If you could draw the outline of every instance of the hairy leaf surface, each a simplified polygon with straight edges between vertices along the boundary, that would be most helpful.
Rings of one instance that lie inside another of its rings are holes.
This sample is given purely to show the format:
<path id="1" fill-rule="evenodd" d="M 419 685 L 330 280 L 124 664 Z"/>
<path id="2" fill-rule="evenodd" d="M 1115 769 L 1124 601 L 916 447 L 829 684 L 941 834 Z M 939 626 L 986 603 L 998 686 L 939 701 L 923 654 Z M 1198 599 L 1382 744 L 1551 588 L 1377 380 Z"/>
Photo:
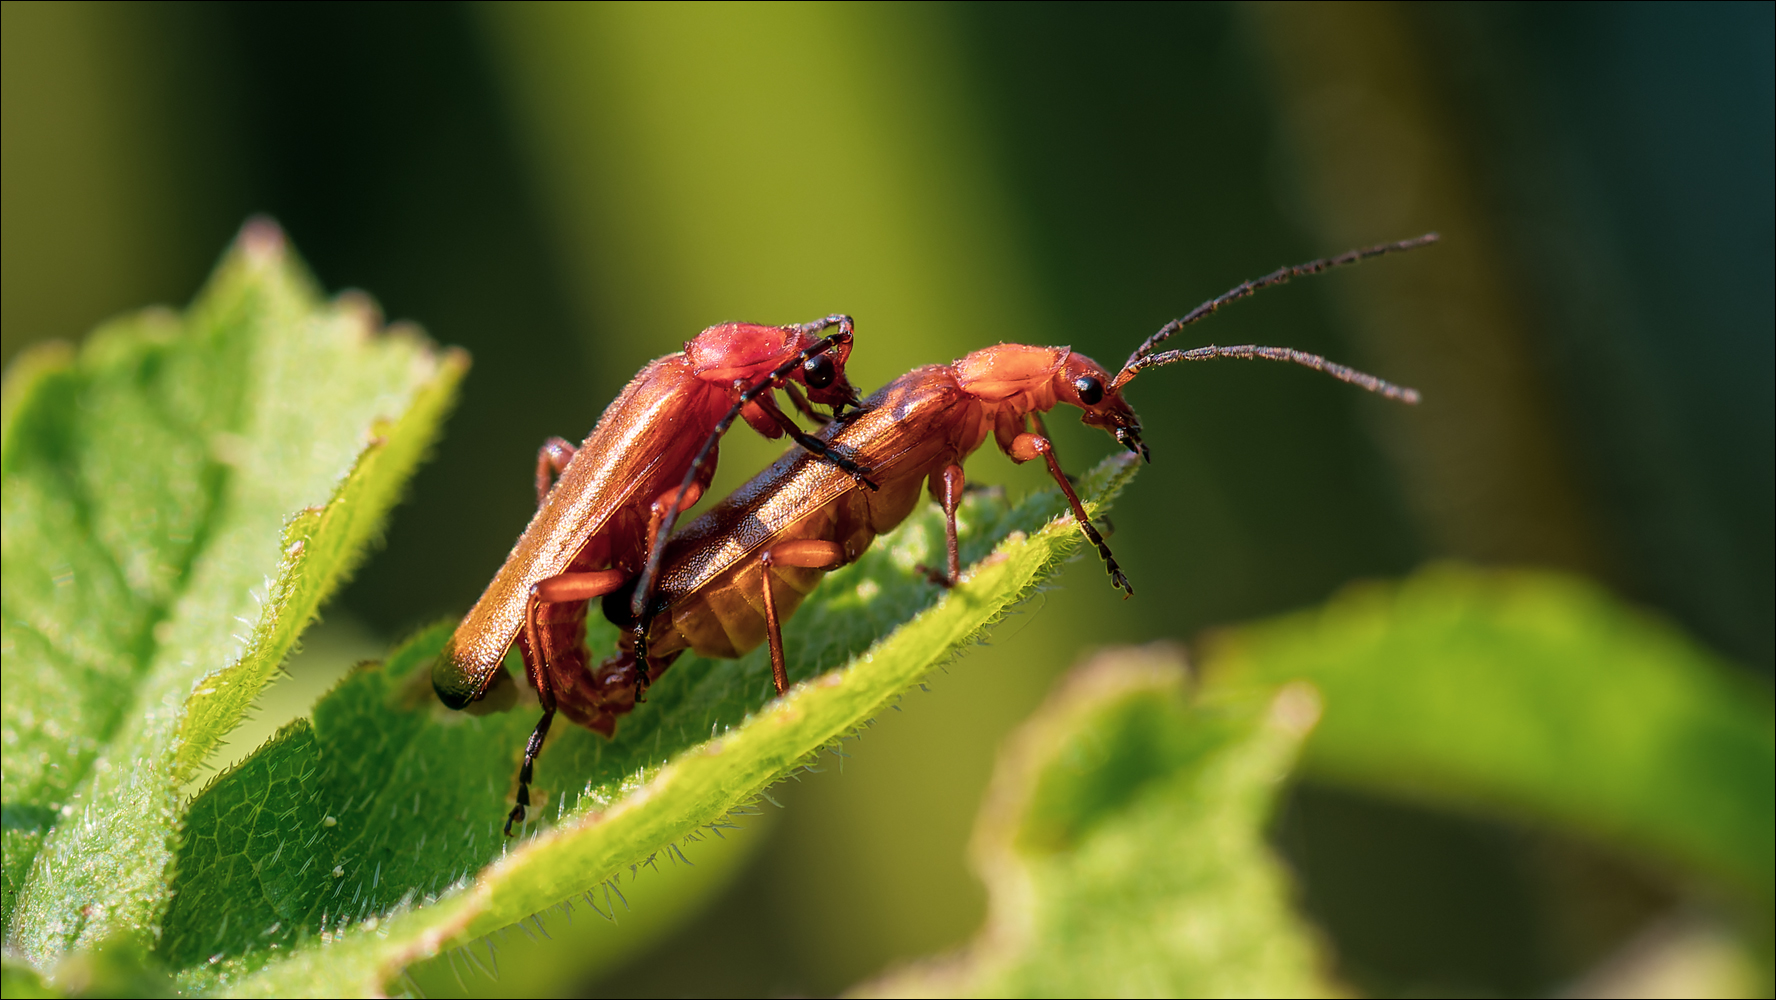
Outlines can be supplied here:
<path id="1" fill-rule="evenodd" d="M 355 294 L 324 302 L 272 223 L 250 222 L 194 305 L 183 316 L 157 309 L 118 320 L 95 333 L 78 353 L 60 347 L 24 360 L 8 372 L 3 437 L 5 919 L 8 950 L 47 969 L 69 950 L 124 939 L 151 946 L 168 899 L 174 837 L 186 808 L 178 791 L 267 683 L 321 603 L 354 568 L 436 431 L 468 361 L 460 352 L 438 353 L 413 329 L 382 330 L 373 303 Z"/>
<path id="2" fill-rule="evenodd" d="M 1019 601 L 1077 547 L 1080 534 L 1056 491 L 1042 491 L 1013 506 L 993 493 L 969 495 L 960 516 L 964 558 L 976 561 L 965 583 L 946 593 L 913 568 L 942 553 L 942 516 L 929 505 L 851 566 L 829 575 L 785 629 L 795 688 L 776 699 L 764 648 L 736 661 L 683 658 L 650 688 L 647 702 L 621 721 L 614 741 L 571 726 L 558 726 L 537 767 L 540 820 L 513 841 L 500 835 L 521 750 L 536 717 L 534 707 L 478 717 L 443 710 L 430 691 L 429 665 L 452 628 L 448 622 L 421 633 L 380 664 L 361 668 L 317 705 L 313 723 L 293 725 L 198 797 L 185 832 L 161 951 L 183 974 L 184 988 L 256 995 L 375 992 L 410 964 L 572 898 L 601 911 L 621 901 L 621 877 L 703 835 L 826 746 L 853 732 Z M 1081 480 L 1081 493 L 1099 507 L 1134 473 L 1133 456 L 1117 456 Z M 613 649 L 615 633 L 607 625 L 591 634 L 592 649 Z M 485 950 L 474 961 L 498 961 Z"/>

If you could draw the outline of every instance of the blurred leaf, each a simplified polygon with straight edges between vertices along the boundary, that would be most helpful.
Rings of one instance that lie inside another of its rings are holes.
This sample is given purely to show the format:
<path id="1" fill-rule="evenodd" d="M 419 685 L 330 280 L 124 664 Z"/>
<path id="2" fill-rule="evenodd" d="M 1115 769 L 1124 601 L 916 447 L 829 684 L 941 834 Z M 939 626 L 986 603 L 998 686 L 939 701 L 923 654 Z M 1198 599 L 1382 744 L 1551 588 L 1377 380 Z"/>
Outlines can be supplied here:
<path id="1" fill-rule="evenodd" d="M 137 998 L 176 996 L 174 980 L 141 944 L 125 935 L 64 956 L 47 979 L 27 964 L 8 964 L 5 996 Z"/>
<path id="2" fill-rule="evenodd" d="M 252 221 L 185 316 L 151 309 L 97 331 L 82 350 L 24 358 L 7 377 L 3 436 L 5 922 L 9 950 L 46 969 L 72 948 L 149 945 L 167 901 L 173 837 L 185 808 L 178 791 L 260 691 L 327 596 L 352 571 L 436 430 L 468 361 L 459 351 L 440 355 L 411 328 L 379 334 L 376 308 L 360 295 L 324 302 L 272 223 Z"/>
<path id="3" fill-rule="evenodd" d="M 604 913 L 621 902 L 620 874 L 683 857 L 681 845 L 702 838 L 824 747 L 834 747 L 1022 599 L 1076 547 L 1080 533 L 1052 489 L 1010 506 L 992 491 L 968 495 L 960 519 L 966 558 L 977 561 L 965 583 L 945 593 L 912 568 L 941 551 L 941 515 L 930 504 L 871 548 L 858 563 L 830 575 L 785 629 L 797 687 L 776 699 L 764 648 L 736 661 L 683 658 L 650 689 L 648 701 L 621 720 L 616 740 L 561 726 L 537 766 L 538 825 L 514 841 L 500 835 L 521 750 L 535 718 L 534 709 L 478 717 L 445 711 L 430 694 L 428 666 L 451 630 L 448 622 L 423 631 L 380 664 L 358 670 L 316 706 L 313 725 L 295 723 L 197 798 L 184 833 L 161 952 L 183 972 L 182 988 L 250 994 L 372 994 L 411 964 L 575 897 Z M 1101 506 L 1133 475 L 1133 456 L 1110 458 L 1081 480 L 1081 494 Z M 488 941 L 460 958 L 461 965 L 498 965 Z M 606 624 L 589 638 L 594 650 L 613 647 L 615 632 Z"/>
<path id="4" fill-rule="evenodd" d="M 1771 692 L 1732 669 L 1670 624 L 1620 603 L 1594 584 L 1549 573 L 1479 571 L 1440 566 L 1399 584 L 1355 586 L 1319 609 L 1221 633 L 1208 643 L 1203 663 L 1209 684 L 1267 684 L 1305 678 L 1324 691 L 1327 718 L 1308 746 L 1305 766 L 1325 778 L 1449 805 L 1538 819 L 1701 873 L 1767 908 L 1772 897 L 1776 819 L 1776 737 Z"/>
<path id="5" fill-rule="evenodd" d="M 64 996 L 45 981 L 44 977 L 34 968 L 24 962 L 15 962 L 9 955 L 0 968 L 0 992 L 7 998 L 50 998 Z"/>
<path id="6" fill-rule="evenodd" d="M 1181 655 L 1163 647 L 1106 653 L 1066 679 L 1003 750 L 975 832 L 973 859 L 991 895 L 988 925 L 976 942 L 959 954 L 864 985 L 861 995 L 1028 996 L 1326 995 L 1330 987 L 1316 974 L 1320 961 L 1312 937 L 1290 911 L 1288 879 L 1265 843 L 1263 832 L 1277 794 L 1318 714 L 1318 696 L 1307 684 L 1234 699 L 1190 697 Z"/>
<path id="7" fill-rule="evenodd" d="M 729 887 L 746 878 L 760 851 L 769 849 L 782 820 L 795 809 L 760 806 L 753 815 L 735 815 L 695 843 L 685 843 L 620 882 L 621 899 L 614 894 L 607 903 L 599 892 L 596 915 L 579 898 L 574 906 L 551 908 L 438 957 L 409 967 L 405 984 L 410 992 L 430 998 L 540 996 L 569 996 L 586 993 L 590 976 L 649 964 L 644 959 L 656 946 L 687 938 Z M 699 958 L 737 993 L 748 992 L 699 945 Z M 498 975 L 482 974 L 475 962 L 487 964 L 491 944 Z"/>
<path id="8" fill-rule="evenodd" d="M 1771 993 L 1768 974 L 1734 929 L 1704 913 L 1680 910 L 1652 923 L 1566 990 L 1566 995 L 1576 997 L 1768 997 Z"/>

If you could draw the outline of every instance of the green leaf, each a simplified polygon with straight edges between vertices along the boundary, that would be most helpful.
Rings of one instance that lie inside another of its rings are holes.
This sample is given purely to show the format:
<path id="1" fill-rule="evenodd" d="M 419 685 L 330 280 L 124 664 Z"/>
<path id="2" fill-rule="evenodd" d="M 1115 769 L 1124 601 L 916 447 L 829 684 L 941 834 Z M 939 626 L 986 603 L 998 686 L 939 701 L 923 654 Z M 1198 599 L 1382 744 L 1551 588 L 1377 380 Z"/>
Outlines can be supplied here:
<path id="1" fill-rule="evenodd" d="M 57 965 L 52 976 L 46 977 L 28 963 L 13 963 L 9 955 L 5 968 L 4 997 L 171 997 L 176 995 L 176 984 L 138 941 L 124 936 L 66 956 Z"/>
<path id="2" fill-rule="evenodd" d="M 97 330 L 79 352 L 37 353 L 8 371 L 3 436 L 5 924 L 9 949 L 47 970 L 69 950 L 118 941 L 150 947 L 168 901 L 174 838 L 186 806 L 178 792 L 270 678 L 323 601 L 349 575 L 434 435 L 468 362 L 460 352 L 438 353 L 411 327 L 382 330 L 373 304 L 356 294 L 324 302 L 272 223 L 250 222 L 197 301 L 183 317 L 153 309 Z"/>
<path id="3" fill-rule="evenodd" d="M 313 725 L 295 724 L 214 784 L 194 803 L 179 852 L 177 880 L 159 947 L 187 990 L 261 995 L 311 993 L 355 995 L 376 992 L 413 963 L 573 898 L 600 910 L 620 904 L 621 874 L 682 857 L 681 845 L 711 833 L 823 748 L 833 748 L 1030 593 L 1078 545 L 1079 531 L 1052 489 L 1010 506 L 992 491 L 967 497 L 959 516 L 965 558 L 976 561 L 964 583 L 946 593 L 913 568 L 942 552 L 942 516 L 929 504 L 852 566 L 829 575 L 785 629 L 795 688 L 776 699 L 764 649 L 734 661 L 685 657 L 650 688 L 648 701 L 621 721 L 616 740 L 558 725 L 537 767 L 538 821 L 514 841 L 500 835 L 522 746 L 536 717 L 534 708 L 477 717 L 444 710 L 430 692 L 428 666 L 451 630 L 449 622 L 420 633 L 380 664 L 357 670 L 316 706 Z M 1082 478 L 1080 492 L 1100 507 L 1134 474 L 1133 456 L 1117 456 Z M 614 648 L 615 630 L 603 624 L 588 639 L 594 651 Z M 497 963 L 490 946 L 474 962 Z"/>
<path id="4" fill-rule="evenodd" d="M 1452 806 L 1548 822 L 1707 877 L 1768 910 L 1776 867 L 1776 733 L 1770 688 L 1751 682 L 1667 622 L 1618 602 L 1596 585 L 1546 572 L 1492 572 L 1438 566 L 1402 583 L 1354 587 L 1321 608 L 1226 632 L 1208 643 L 1204 671 L 1212 683 L 1269 685 L 1295 678 L 1308 679 L 1324 692 L 1327 718 L 1310 743 L 1305 764 L 1324 778 Z"/>
<path id="5" fill-rule="evenodd" d="M 15 962 L 8 956 L 0 970 L 0 992 L 7 998 L 53 998 L 65 995 L 49 985 L 35 968 L 23 962 Z"/>
<path id="6" fill-rule="evenodd" d="M 989 892 L 989 923 L 976 941 L 961 953 L 863 985 L 860 995 L 1009 996 L 1326 995 L 1331 991 L 1316 973 L 1322 962 L 1312 937 L 1292 913 L 1287 875 L 1264 841 L 1263 831 L 1301 743 L 1319 715 L 1318 695 L 1305 683 L 1231 698 L 1190 696 L 1181 655 L 1164 646 L 1106 653 L 1062 681 L 1041 709 L 1007 740 L 974 833 L 973 858 Z"/>

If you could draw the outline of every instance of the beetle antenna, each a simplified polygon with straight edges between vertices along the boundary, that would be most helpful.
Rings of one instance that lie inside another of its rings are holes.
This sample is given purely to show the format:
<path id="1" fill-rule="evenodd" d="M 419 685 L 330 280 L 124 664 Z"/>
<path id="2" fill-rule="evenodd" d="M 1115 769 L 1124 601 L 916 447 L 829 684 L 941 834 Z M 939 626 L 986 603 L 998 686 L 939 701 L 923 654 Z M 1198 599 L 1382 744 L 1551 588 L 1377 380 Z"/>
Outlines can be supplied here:
<path id="1" fill-rule="evenodd" d="M 1184 361 L 1198 361 L 1219 358 L 1260 359 L 1289 362 L 1311 368 L 1383 396 L 1409 404 L 1418 404 L 1421 394 L 1415 389 L 1395 384 L 1356 369 L 1333 362 L 1321 356 L 1289 348 L 1254 345 L 1223 346 L 1209 345 L 1188 350 L 1173 350 L 1151 355 L 1131 363 L 1117 379 L 1118 384 L 1128 382 L 1139 370 Z"/>
<path id="2" fill-rule="evenodd" d="M 790 328 L 803 333 L 815 333 L 833 326 L 839 326 L 838 332 L 822 338 L 740 393 L 738 400 L 712 430 L 690 465 L 672 504 L 663 517 L 649 549 L 649 559 L 637 582 L 631 602 L 631 615 L 637 623 L 645 623 L 666 542 L 675 524 L 682 502 L 721 438 L 731 427 L 746 406 L 811 358 L 825 352 L 838 344 L 850 342 L 854 333 L 853 319 L 846 315 L 834 314 Z M 646 664 L 638 657 L 644 676 L 647 669 Z"/>
<path id="3" fill-rule="evenodd" d="M 1203 303 L 1182 317 L 1166 324 L 1133 352 L 1112 384 L 1112 388 L 1119 388 L 1131 380 L 1140 369 L 1179 360 L 1198 360 L 1211 356 L 1261 357 L 1295 361 L 1329 373 L 1343 380 L 1381 391 L 1367 382 L 1386 384 L 1377 379 L 1313 356 L 1283 349 L 1246 347 L 1225 349 L 1250 353 L 1227 355 L 1212 354 L 1199 357 L 1172 356 L 1190 352 L 1167 352 L 1150 360 L 1149 356 L 1160 344 L 1185 327 L 1200 321 L 1226 305 L 1254 294 L 1259 290 L 1288 282 L 1296 277 L 1307 276 L 1387 254 L 1408 251 L 1440 241 L 1440 233 L 1430 232 L 1415 238 L 1350 250 L 1345 253 L 1279 269 L 1265 276 L 1244 282 L 1221 295 Z M 1257 353 L 1266 351 L 1290 353 L 1301 357 L 1283 357 L 1278 354 Z M 1337 371 L 1360 375 L 1361 379 L 1348 378 Z"/>

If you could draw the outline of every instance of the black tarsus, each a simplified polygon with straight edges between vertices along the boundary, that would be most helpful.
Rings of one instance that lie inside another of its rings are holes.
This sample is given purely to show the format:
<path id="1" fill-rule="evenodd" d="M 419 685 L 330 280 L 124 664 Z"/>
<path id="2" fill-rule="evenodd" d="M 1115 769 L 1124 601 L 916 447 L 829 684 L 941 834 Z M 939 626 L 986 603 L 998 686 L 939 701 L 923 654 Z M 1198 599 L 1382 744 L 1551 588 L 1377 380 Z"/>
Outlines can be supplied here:
<path id="1" fill-rule="evenodd" d="M 1441 234 L 1430 232 L 1415 238 L 1355 249 L 1333 257 L 1321 258 L 1298 265 L 1281 268 L 1265 276 L 1242 283 L 1222 295 L 1204 302 L 1184 316 L 1168 323 L 1142 343 L 1131 355 L 1115 381 L 1116 386 L 1124 383 L 1137 371 L 1148 366 L 1147 357 L 1158 345 L 1186 326 L 1194 324 L 1219 310 L 1223 306 L 1249 296 L 1264 288 L 1286 283 L 1296 277 L 1306 276 L 1387 254 L 1412 250 L 1438 241 Z M 1169 360 L 1197 360 L 1193 358 L 1175 357 Z M 1152 361 L 1156 364 L 1170 363 L 1166 361 Z"/>
<path id="2" fill-rule="evenodd" d="M 1114 587 L 1123 591 L 1125 599 L 1134 595 L 1133 587 L 1115 559 L 1103 535 L 1097 531 L 1072 485 L 1071 478 L 1063 472 L 1051 442 L 1044 436 L 1038 436 L 1038 451 L 1043 457 L 1053 479 L 1062 491 L 1083 533 L 1098 552 Z"/>
<path id="3" fill-rule="evenodd" d="M 731 409 L 714 427 L 688 469 L 672 504 L 663 518 L 650 547 L 648 561 L 638 579 L 630 605 L 634 621 L 631 627 L 637 670 L 637 701 L 648 683 L 647 632 L 651 624 L 653 591 L 666 542 L 674 526 L 683 500 L 719 440 L 739 417 L 745 405 L 771 389 L 775 382 L 788 376 L 809 358 L 852 340 L 855 322 L 845 314 L 832 314 L 823 318 L 790 327 L 803 334 L 817 333 L 837 325 L 838 332 L 824 337 L 781 365 L 755 384 L 744 389 Z"/>
<path id="4" fill-rule="evenodd" d="M 529 787 L 533 777 L 534 762 L 539 754 L 555 713 L 554 708 L 547 708 L 528 739 L 519 775 L 519 784 L 515 806 L 508 815 L 504 830 L 506 836 L 511 836 L 513 822 L 522 823 L 526 817 L 526 810 L 530 803 Z"/>
<path id="5" fill-rule="evenodd" d="M 870 469 L 833 451 L 828 443 L 804 432 L 783 412 L 769 395 L 761 395 L 754 402 L 797 444 L 815 456 L 831 463 L 849 474 L 858 485 L 866 487 L 873 492 L 879 490 L 879 485 L 869 478 Z"/>

